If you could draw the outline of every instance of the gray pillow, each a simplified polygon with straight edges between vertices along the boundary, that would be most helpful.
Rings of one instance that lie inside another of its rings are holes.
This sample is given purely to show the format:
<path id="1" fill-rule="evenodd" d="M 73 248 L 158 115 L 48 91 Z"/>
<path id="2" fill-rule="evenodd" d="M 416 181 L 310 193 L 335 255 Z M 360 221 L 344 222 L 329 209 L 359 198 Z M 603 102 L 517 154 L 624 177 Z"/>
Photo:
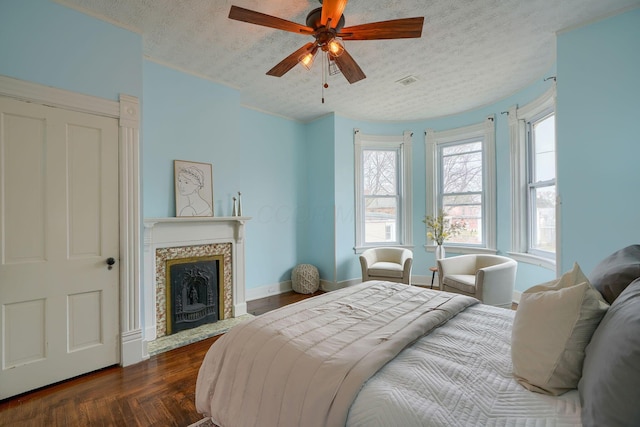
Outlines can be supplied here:
<path id="1" fill-rule="evenodd" d="M 640 245 L 632 245 L 615 252 L 610 255 L 599 263 L 594 269 L 588 277 L 589 281 L 603 296 L 610 305 L 631 282 L 640 277 Z"/>
<path id="2" fill-rule="evenodd" d="M 640 279 L 636 279 L 623 291 L 611 306 L 593 335 L 591 341 L 586 348 L 582 376 L 578 386 L 582 407 L 582 422 L 585 427 L 605 426 L 609 427 L 624 426 L 640 426 Z"/>

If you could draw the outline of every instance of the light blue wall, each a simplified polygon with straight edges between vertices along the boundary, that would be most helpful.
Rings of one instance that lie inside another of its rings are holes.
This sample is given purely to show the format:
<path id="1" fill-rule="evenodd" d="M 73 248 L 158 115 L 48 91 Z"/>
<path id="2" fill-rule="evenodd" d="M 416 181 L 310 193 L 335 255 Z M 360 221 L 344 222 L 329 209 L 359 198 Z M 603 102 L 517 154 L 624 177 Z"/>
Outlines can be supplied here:
<path id="1" fill-rule="evenodd" d="M 1 0 L 0 7 L 0 74 L 45 85 L 117 101 L 119 93 L 142 97 L 142 39 L 139 35 L 88 16 L 46 0 Z"/>
<path id="2" fill-rule="evenodd" d="M 145 138 L 144 163 L 144 204 L 146 217 L 170 217 L 175 215 L 173 168 L 173 160 L 177 159 L 212 163 L 213 169 L 215 216 L 230 216 L 232 212 L 232 198 L 241 192 L 243 215 L 253 217 L 246 224 L 246 289 L 275 285 L 290 279 L 291 269 L 298 263 L 299 213 L 306 186 L 304 162 L 305 156 L 305 126 L 300 123 L 241 107 L 239 94 L 236 90 L 145 60 L 144 67 L 144 134 Z"/>
<path id="3" fill-rule="evenodd" d="M 640 166 L 640 132 L 638 126 L 640 119 L 640 8 L 558 36 L 558 90 L 557 94 L 558 168 L 558 185 L 562 203 L 561 231 L 562 235 L 562 270 L 566 272 L 576 260 L 586 273 L 590 272 L 599 260 L 621 247 L 640 242 Z"/>
<path id="4" fill-rule="evenodd" d="M 351 121 L 339 116 L 335 116 L 335 153 L 334 157 L 335 171 L 335 208 L 336 212 L 335 223 L 335 257 L 337 276 L 337 280 L 344 280 L 361 277 L 359 262 L 354 262 L 355 231 L 355 210 L 354 197 L 355 185 L 354 162 L 355 164 L 353 137 L 354 127 Z"/>
<path id="5" fill-rule="evenodd" d="M 145 217 L 175 217 L 175 198 L 173 174 L 173 159 L 212 163 L 215 216 L 230 216 L 232 207 L 231 197 L 241 190 L 241 136 L 239 94 L 236 90 L 148 61 L 144 61 L 143 133 L 144 137 L 143 164 L 143 202 Z"/>
<path id="6" fill-rule="evenodd" d="M 302 232 L 306 235 L 301 251 L 301 262 L 313 264 L 318 268 L 322 280 L 336 281 L 335 266 L 335 231 L 334 227 L 335 189 L 335 138 L 334 134 L 335 122 L 334 114 L 325 116 L 306 125 L 306 153 L 307 158 L 306 169 L 302 178 L 308 182 L 306 193 L 306 208 L 299 219 L 302 225 Z"/>
<path id="7" fill-rule="evenodd" d="M 273 116 L 241 107 L 240 116 L 241 120 L 240 145 L 242 152 L 240 163 L 243 213 L 253 218 L 246 224 L 246 276 L 247 288 L 253 288 L 272 285 L 289 280 L 291 276 L 291 269 L 300 262 L 298 250 L 301 239 L 300 233 L 302 228 L 300 212 L 305 212 L 306 178 L 305 127 L 302 123 Z"/>

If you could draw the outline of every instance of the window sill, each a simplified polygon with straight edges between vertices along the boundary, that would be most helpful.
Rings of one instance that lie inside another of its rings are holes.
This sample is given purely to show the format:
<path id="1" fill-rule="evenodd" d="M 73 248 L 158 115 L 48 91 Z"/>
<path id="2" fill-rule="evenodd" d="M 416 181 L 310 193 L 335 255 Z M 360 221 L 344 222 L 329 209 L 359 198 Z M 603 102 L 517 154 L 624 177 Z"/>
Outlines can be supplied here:
<path id="1" fill-rule="evenodd" d="M 403 244 L 405 245 L 397 244 L 379 244 L 381 245 L 361 246 L 354 247 L 354 250 L 355 254 L 360 254 L 366 250 L 369 249 L 373 248 L 386 247 L 391 247 L 407 249 L 413 250 L 414 249 L 414 245 L 410 244 Z"/>
<path id="2" fill-rule="evenodd" d="M 447 246 L 445 243 L 444 248 L 446 254 L 450 253 L 459 254 L 497 254 L 497 249 L 490 249 L 482 247 L 466 246 L 461 246 L 453 245 Z M 424 247 L 426 252 L 435 252 L 436 245 L 425 245 Z"/>
<path id="3" fill-rule="evenodd" d="M 555 260 L 533 255 L 526 253 L 512 252 L 508 252 L 508 255 L 518 262 L 523 262 L 529 264 L 538 266 L 549 270 L 556 271 L 556 264 Z"/>

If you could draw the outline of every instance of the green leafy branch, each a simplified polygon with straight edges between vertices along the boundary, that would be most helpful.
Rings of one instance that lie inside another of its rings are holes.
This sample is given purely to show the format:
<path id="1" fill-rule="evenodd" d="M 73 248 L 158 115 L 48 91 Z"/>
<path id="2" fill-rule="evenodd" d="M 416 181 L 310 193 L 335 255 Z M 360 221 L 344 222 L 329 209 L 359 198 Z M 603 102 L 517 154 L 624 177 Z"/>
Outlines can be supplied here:
<path id="1" fill-rule="evenodd" d="M 423 221 L 427 227 L 427 237 L 435 242 L 439 245 L 443 244 L 445 240 L 456 236 L 463 232 L 466 228 L 466 224 L 463 220 L 453 221 L 446 216 L 445 212 L 441 210 L 436 217 L 427 215 Z"/>

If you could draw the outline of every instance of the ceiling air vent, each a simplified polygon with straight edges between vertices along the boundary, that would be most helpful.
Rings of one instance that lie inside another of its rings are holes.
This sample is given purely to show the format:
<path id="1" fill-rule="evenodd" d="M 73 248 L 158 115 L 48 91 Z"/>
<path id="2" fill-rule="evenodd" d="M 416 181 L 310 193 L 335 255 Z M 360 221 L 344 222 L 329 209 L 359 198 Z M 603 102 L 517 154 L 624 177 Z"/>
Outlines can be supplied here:
<path id="1" fill-rule="evenodd" d="M 417 82 L 418 80 L 415 76 L 411 75 L 409 75 L 395 82 L 404 86 L 408 86 L 412 84 Z"/>

